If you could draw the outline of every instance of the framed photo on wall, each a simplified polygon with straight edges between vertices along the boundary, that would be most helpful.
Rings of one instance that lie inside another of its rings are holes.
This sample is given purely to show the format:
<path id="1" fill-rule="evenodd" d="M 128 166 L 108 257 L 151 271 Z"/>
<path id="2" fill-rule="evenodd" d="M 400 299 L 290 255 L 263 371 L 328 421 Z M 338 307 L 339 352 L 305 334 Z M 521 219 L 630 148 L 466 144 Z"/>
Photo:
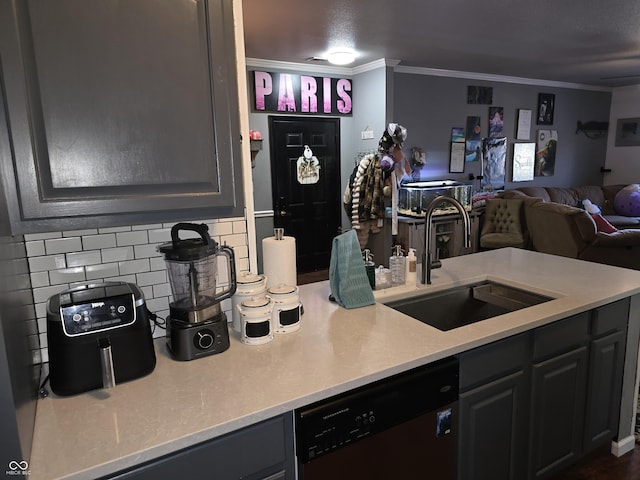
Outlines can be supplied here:
<path id="1" fill-rule="evenodd" d="M 465 165 L 465 143 L 457 142 L 451 142 L 450 158 L 449 173 L 463 173 Z"/>
<path id="2" fill-rule="evenodd" d="M 537 125 L 552 125 L 554 120 L 555 94 L 538 93 Z"/>

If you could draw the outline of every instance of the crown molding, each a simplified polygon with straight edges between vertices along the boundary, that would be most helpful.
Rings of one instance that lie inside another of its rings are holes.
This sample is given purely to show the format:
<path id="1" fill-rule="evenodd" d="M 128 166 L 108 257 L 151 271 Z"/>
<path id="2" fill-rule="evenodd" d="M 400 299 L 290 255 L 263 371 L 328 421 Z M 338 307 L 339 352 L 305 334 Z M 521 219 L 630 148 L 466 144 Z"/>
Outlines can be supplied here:
<path id="1" fill-rule="evenodd" d="M 611 92 L 614 90 L 610 87 L 598 86 L 574 83 L 517 77 L 489 74 L 449 70 L 429 68 L 405 66 L 396 66 L 393 72 L 432 76 L 438 76 L 454 78 L 459 78 L 475 80 L 482 80 L 492 82 L 513 83 L 517 84 L 541 86 L 547 87 L 562 88 Z"/>
<path id="2" fill-rule="evenodd" d="M 246 58 L 246 65 L 249 67 L 284 70 L 303 71 L 313 73 L 331 74 L 347 76 L 351 76 L 363 73 L 380 68 L 387 67 L 396 67 L 400 62 L 400 60 L 388 59 L 381 59 L 362 65 L 355 67 L 341 67 L 325 65 L 320 65 L 312 63 L 300 63 L 288 62 L 250 58 Z"/>

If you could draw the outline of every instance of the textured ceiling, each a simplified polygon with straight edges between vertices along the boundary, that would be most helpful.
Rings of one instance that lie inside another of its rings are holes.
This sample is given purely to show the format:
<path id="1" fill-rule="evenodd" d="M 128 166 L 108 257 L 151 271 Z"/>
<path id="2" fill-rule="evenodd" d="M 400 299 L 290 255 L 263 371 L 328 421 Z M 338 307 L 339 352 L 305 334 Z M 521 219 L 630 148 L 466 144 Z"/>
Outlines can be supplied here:
<path id="1" fill-rule="evenodd" d="M 310 57 L 323 57 L 329 49 L 341 45 L 351 47 L 359 53 L 352 68 L 381 59 L 400 60 L 400 65 L 611 87 L 635 84 L 640 84 L 640 0 L 483 0 L 479 2 L 466 0 L 261 0 L 243 0 L 246 54 L 248 58 L 299 63 L 307 63 Z M 327 64 L 316 60 L 312 64 Z"/>

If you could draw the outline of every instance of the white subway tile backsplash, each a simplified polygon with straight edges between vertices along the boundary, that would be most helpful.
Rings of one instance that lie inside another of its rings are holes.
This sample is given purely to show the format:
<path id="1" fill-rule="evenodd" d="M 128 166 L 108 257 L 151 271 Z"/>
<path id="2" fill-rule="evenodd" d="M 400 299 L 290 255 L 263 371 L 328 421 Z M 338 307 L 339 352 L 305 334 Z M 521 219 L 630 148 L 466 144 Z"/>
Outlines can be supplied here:
<path id="1" fill-rule="evenodd" d="M 108 248 L 112 248 L 117 246 L 116 241 L 116 237 L 115 233 L 106 233 L 108 234 L 103 234 L 87 236 L 82 236 L 83 250 L 96 250 Z"/>
<path id="2" fill-rule="evenodd" d="M 86 280 L 95 280 L 107 278 L 116 276 L 120 274 L 117 263 L 106 263 L 108 264 L 90 265 L 85 267 L 86 275 Z"/>
<path id="3" fill-rule="evenodd" d="M 62 232 L 46 232 L 48 233 L 26 234 L 24 236 L 25 241 L 43 240 L 47 239 L 58 238 L 62 237 Z"/>
<path id="4" fill-rule="evenodd" d="M 56 285 L 45 287 L 33 288 L 34 303 L 39 303 L 46 302 L 51 296 L 61 292 L 69 287 L 65 284 L 63 285 Z"/>
<path id="5" fill-rule="evenodd" d="M 121 275 L 136 274 L 150 271 L 150 265 L 148 259 L 142 259 L 140 260 L 131 260 L 123 261 L 118 263 L 119 271 Z"/>
<path id="6" fill-rule="evenodd" d="M 242 221 L 234 221 L 233 224 L 233 233 L 246 233 L 247 229 L 246 226 L 246 222 Z"/>
<path id="7" fill-rule="evenodd" d="M 233 222 L 222 222 L 214 224 L 210 228 L 209 234 L 212 236 L 219 236 L 230 235 L 234 233 L 233 228 Z"/>
<path id="8" fill-rule="evenodd" d="M 49 271 L 43 271 L 41 272 L 34 272 L 30 274 L 32 288 L 42 287 L 50 285 L 49 280 Z"/>
<path id="9" fill-rule="evenodd" d="M 117 246 L 139 245 L 148 243 L 148 235 L 146 230 L 142 231 L 122 232 L 116 233 L 116 238 Z"/>
<path id="10" fill-rule="evenodd" d="M 153 257 L 155 258 L 150 258 L 150 267 L 152 271 L 158 270 L 162 270 L 166 268 L 166 263 L 164 259 L 164 257 Z"/>
<path id="11" fill-rule="evenodd" d="M 61 236 L 66 237 L 81 237 L 87 235 L 93 235 L 97 234 L 97 229 L 81 229 L 83 230 L 63 231 Z"/>
<path id="12" fill-rule="evenodd" d="M 167 228 L 161 228 L 150 230 L 148 231 L 149 243 L 152 244 L 157 244 L 171 241 L 171 227 Z"/>
<path id="13" fill-rule="evenodd" d="M 126 232 L 132 230 L 132 226 L 122 226 L 120 227 L 110 227 L 100 228 L 98 231 L 99 234 L 108 233 Z"/>
<path id="14" fill-rule="evenodd" d="M 84 267 L 75 267 L 73 268 L 69 268 L 58 270 L 53 270 L 49 272 L 50 281 L 52 285 L 58 285 L 62 284 L 64 285 L 76 282 L 81 282 L 86 280 L 85 271 Z"/>
<path id="15" fill-rule="evenodd" d="M 148 300 L 145 299 L 147 307 L 151 312 L 158 312 L 167 310 L 169 307 L 169 301 L 168 297 L 162 297 L 160 298 L 152 298 Z"/>
<path id="16" fill-rule="evenodd" d="M 143 245 L 134 245 L 134 255 L 136 259 L 141 258 L 147 258 L 160 256 L 163 255 L 156 250 L 156 245 L 152 244 L 147 244 Z"/>
<path id="17" fill-rule="evenodd" d="M 163 224 L 146 224 L 144 225 L 135 225 L 131 227 L 132 232 L 133 231 L 140 230 L 147 230 L 147 231 L 156 229 L 161 228 L 162 228 Z"/>
<path id="18" fill-rule="evenodd" d="M 115 262 L 135 259 L 134 250 L 132 246 L 124 247 L 104 249 L 102 251 L 102 261 L 105 263 Z"/>
<path id="19" fill-rule="evenodd" d="M 25 242 L 26 253 L 28 257 L 31 257 L 45 255 L 46 253 L 44 245 L 44 240 L 34 240 L 36 241 Z"/>
<path id="20" fill-rule="evenodd" d="M 39 256 L 28 259 L 29 267 L 31 272 L 48 271 L 57 269 L 66 268 L 66 259 L 65 255 L 49 255 L 45 256 Z"/>
<path id="21" fill-rule="evenodd" d="M 45 245 L 46 253 L 49 255 L 61 253 L 67 253 L 82 250 L 82 245 L 80 237 L 70 237 L 66 238 L 59 238 L 49 239 L 45 240 Z"/>
<path id="22" fill-rule="evenodd" d="M 165 296 L 168 297 L 172 295 L 171 289 L 169 283 L 165 283 L 152 286 L 152 292 L 145 297 L 154 298 L 161 297 Z"/>
<path id="23" fill-rule="evenodd" d="M 67 267 L 72 267 L 92 265 L 100 264 L 102 261 L 101 252 L 98 250 L 93 250 L 91 251 L 75 252 L 66 254 L 66 259 Z"/>
<path id="24" fill-rule="evenodd" d="M 135 279 L 136 277 L 135 283 L 141 286 L 153 285 L 158 284 L 166 283 L 168 280 L 167 276 L 166 271 L 156 271 L 154 272 L 142 273 L 136 274 Z"/>

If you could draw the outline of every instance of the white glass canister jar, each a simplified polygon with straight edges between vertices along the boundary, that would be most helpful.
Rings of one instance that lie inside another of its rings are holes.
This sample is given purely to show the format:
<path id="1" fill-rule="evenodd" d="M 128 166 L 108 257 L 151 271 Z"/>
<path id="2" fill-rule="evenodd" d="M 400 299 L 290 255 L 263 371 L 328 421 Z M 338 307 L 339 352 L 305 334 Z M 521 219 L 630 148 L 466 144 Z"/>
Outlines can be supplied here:
<path id="1" fill-rule="evenodd" d="M 232 322 L 233 330 L 240 333 L 242 329 L 241 324 L 240 313 L 237 306 L 247 299 L 263 297 L 266 295 L 266 284 L 267 280 L 264 275 L 259 275 L 248 272 L 244 272 L 237 276 L 236 282 L 237 286 L 236 291 L 232 297 Z"/>
<path id="2" fill-rule="evenodd" d="M 301 312 L 301 305 L 299 300 L 298 287 L 289 285 L 279 285 L 268 289 L 268 295 L 273 300 L 272 327 L 275 333 L 281 334 L 294 332 L 300 328 Z"/>
<path id="3" fill-rule="evenodd" d="M 268 296 L 243 300 L 237 307 L 240 317 L 241 327 L 240 338 L 242 342 L 248 345 L 259 345 L 267 343 L 273 340 L 273 330 L 271 324 L 272 320 L 273 302 Z"/>

